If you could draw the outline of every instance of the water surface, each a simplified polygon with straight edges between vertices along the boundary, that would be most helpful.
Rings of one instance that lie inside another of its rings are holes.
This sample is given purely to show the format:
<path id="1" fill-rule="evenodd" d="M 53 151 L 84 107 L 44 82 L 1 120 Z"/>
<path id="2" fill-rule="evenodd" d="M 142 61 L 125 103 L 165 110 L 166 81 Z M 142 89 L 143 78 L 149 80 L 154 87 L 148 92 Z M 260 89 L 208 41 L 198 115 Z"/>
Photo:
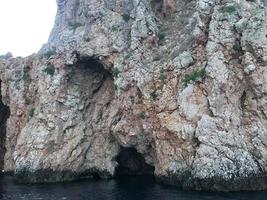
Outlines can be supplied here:
<path id="1" fill-rule="evenodd" d="M 174 187 L 165 186 L 157 183 L 151 177 L 121 177 L 115 180 L 90 180 L 75 182 L 58 183 L 48 184 L 15 184 L 12 176 L 0 176 L 0 199 L 3 200 L 267 200 L 267 192 L 246 192 L 234 193 L 196 192 L 182 191 Z"/>

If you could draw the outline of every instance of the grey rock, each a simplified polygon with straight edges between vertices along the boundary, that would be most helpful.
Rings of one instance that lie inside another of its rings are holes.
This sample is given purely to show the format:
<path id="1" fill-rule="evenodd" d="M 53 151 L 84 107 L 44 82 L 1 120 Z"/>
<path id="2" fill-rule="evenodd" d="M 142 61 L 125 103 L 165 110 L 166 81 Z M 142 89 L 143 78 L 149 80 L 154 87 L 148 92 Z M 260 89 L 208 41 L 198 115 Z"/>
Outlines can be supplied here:
<path id="1" fill-rule="evenodd" d="M 266 141 L 267 125 L 267 43 L 266 32 L 267 28 L 266 1 L 206 0 L 191 1 L 179 0 L 165 0 L 160 2 L 141 0 L 71 0 L 65 1 L 57 0 L 58 10 L 54 26 L 48 41 L 37 54 L 24 58 L 0 58 L 1 101 L 0 109 L 1 127 L 7 127 L 1 132 L 0 143 L 0 170 L 14 171 L 17 178 L 23 182 L 45 182 L 71 180 L 88 177 L 113 178 L 123 164 L 117 159 L 121 151 L 134 152 L 142 158 L 141 166 L 152 166 L 154 176 L 166 183 L 181 186 L 186 189 L 231 191 L 242 190 L 259 190 L 266 189 L 267 157 Z M 2 110 L 8 107 L 10 112 L 7 116 Z"/>

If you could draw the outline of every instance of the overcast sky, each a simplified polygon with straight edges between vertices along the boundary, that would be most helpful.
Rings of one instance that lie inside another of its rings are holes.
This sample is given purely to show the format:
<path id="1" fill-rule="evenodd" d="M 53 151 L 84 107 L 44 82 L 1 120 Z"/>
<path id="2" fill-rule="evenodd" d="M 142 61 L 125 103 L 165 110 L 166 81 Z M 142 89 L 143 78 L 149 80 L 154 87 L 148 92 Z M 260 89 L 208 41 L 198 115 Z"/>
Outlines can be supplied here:
<path id="1" fill-rule="evenodd" d="M 56 0 L 0 0 L 0 55 L 10 52 L 15 56 L 27 56 L 38 51 L 41 48 L 42 44 L 46 43 L 50 32 L 52 29 L 56 12 Z"/>

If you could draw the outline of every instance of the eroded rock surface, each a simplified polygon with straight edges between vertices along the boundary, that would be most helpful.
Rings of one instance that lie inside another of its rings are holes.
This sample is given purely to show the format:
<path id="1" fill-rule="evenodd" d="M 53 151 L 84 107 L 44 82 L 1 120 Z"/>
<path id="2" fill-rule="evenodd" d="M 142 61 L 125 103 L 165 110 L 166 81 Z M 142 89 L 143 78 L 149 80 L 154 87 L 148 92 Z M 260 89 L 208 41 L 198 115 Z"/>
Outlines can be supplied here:
<path id="1" fill-rule="evenodd" d="M 10 109 L 6 123 L 0 123 L 6 127 L 4 140 L 1 131 L 1 153 L 5 142 L 5 158 L 0 160 L 4 165 L 5 171 L 14 171 L 19 181 L 34 182 L 59 181 L 98 176 L 105 178 L 114 176 L 119 168 L 117 159 L 121 152 L 128 148 L 142 155 L 147 165 L 155 168 L 154 175 L 161 181 L 188 189 L 207 190 L 256 190 L 267 189 L 267 119 L 266 115 L 267 73 L 267 3 L 263 0 L 245 1 L 233 0 L 57 0 L 58 8 L 55 24 L 47 44 L 43 46 L 39 53 L 25 58 L 1 57 L 0 63 L 1 95 L 0 109 L 4 105 Z"/>

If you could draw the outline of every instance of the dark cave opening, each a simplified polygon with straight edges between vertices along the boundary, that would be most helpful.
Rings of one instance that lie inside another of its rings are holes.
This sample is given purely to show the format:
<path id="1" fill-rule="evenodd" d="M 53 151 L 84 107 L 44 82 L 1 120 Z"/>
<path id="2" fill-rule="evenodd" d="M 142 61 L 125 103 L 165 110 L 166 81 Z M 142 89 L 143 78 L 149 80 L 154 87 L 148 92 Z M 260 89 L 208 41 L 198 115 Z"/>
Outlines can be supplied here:
<path id="1" fill-rule="evenodd" d="M 118 165 L 116 168 L 115 174 L 116 176 L 129 175 L 148 175 L 153 176 L 154 174 L 154 166 L 152 166 L 146 163 L 145 159 L 141 153 L 138 153 L 136 149 L 134 148 L 122 148 L 120 152 L 116 158 Z"/>
<path id="2" fill-rule="evenodd" d="M 6 136 L 6 123 L 8 118 L 10 114 L 9 107 L 8 107 L 2 102 L 1 85 L 1 79 L 0 81 L 0 170 L 3 170 L 4 166 L 4 158 L 6 150 L 5 146 Z"/>
<path id="3" fill-rule="evenodd" d="M 76 65 L 78 65 L 80 67 L 85 68 L 89 68 L 93 70 L 94 71 L 100 72 L 103 73 L 107 72 L 107 70 L 105 70 L 103 65 L 98 59 L 90 57 L 86 58 L 83 58 L 78 61 Z"/>
<path id="4" fill-rule="evenodd" d="M 104 65 L 96 58 L 92 57 L 80 57 L 77 53 L 78 61 L 78 62 L 71 67 L 69 68 L 68 79 L 72 82 L 77 82 L 77 78 L 79 79 L 80 76 L 81 82 L 84 78 L 88 78 L 88 76 L 90 76 L 89 79 L 92 80 L 94 79 L 94 81 L 90 81 L 91 84 L 94 84 L 99 81 L 98 86 L 101 86 L 103 82 L 107 79 L 111 79 L 112 83 L 113 82 L 113 78 L 112 75 L 109 70 L 105 69 Z"/>

